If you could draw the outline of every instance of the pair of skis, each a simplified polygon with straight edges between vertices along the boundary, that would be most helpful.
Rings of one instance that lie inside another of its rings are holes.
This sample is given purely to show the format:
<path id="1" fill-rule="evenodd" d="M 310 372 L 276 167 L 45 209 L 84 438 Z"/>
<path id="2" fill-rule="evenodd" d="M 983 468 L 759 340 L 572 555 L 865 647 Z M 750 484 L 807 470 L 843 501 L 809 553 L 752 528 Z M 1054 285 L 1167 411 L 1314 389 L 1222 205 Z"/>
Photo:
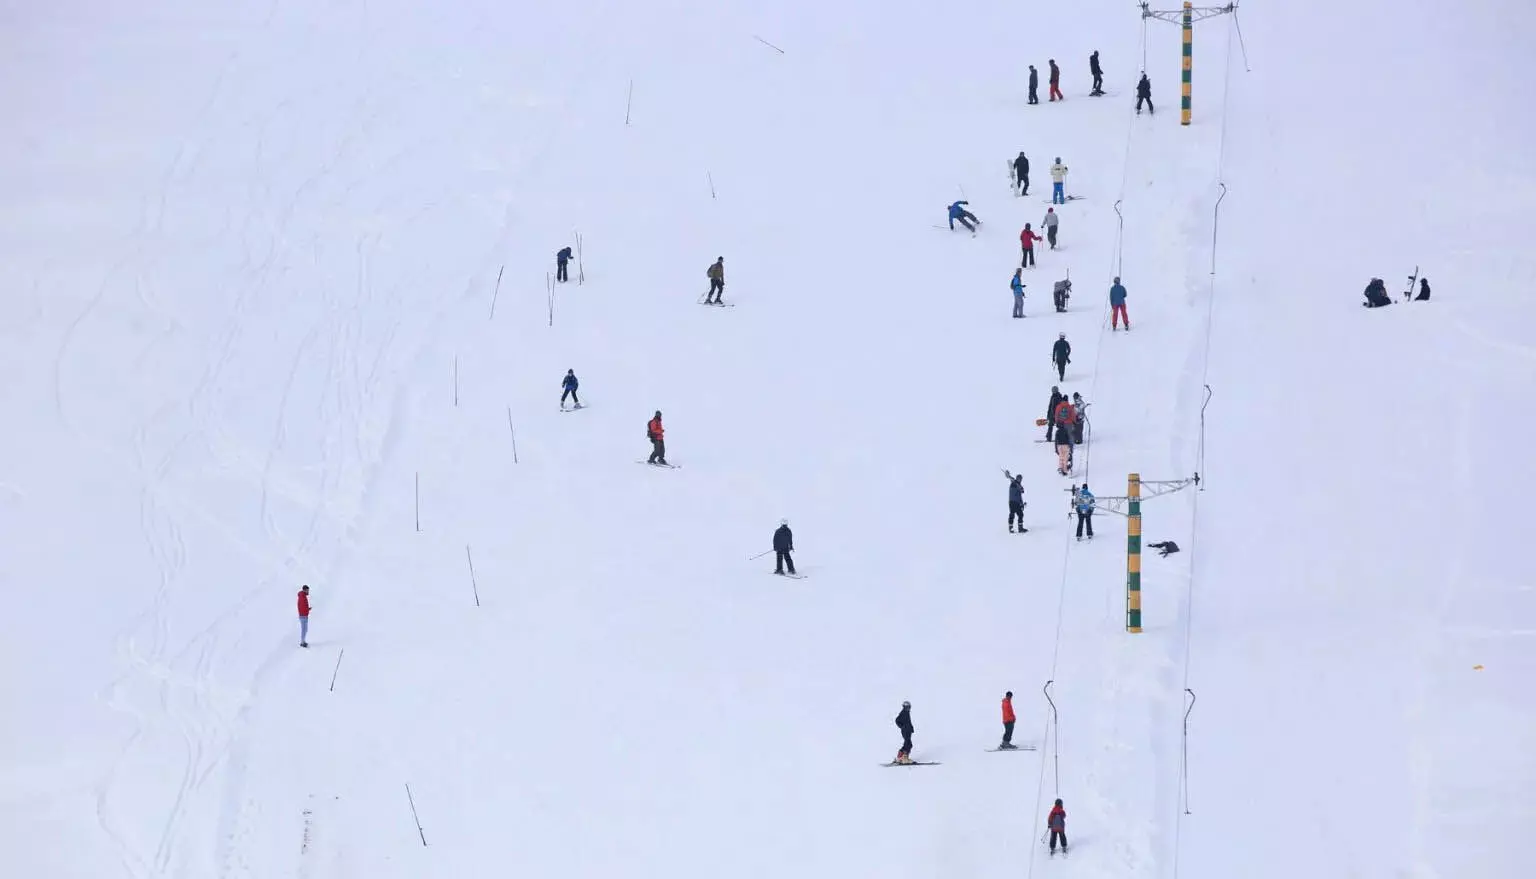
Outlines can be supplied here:
<path id="1" fill-rule="evenodd" d="M 889 767 L 910 766 L 923 766 L 942 765 L 941 761 L 910 761 L 906 762 L 896 761 L 891 761 L 880 765 Z M 1038 750 L 1035 746 L 1017 746 L 1009 748 L 998 747 L 984 750 L 990 753 L 1003 752 L 1034 752 Z"/>

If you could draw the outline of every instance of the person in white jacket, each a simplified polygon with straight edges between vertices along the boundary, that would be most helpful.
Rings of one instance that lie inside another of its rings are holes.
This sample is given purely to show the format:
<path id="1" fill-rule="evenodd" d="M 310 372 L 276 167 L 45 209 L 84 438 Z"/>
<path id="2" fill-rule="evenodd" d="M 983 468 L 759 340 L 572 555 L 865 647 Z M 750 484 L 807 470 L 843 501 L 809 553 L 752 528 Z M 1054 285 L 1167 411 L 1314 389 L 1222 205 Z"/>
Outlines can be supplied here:
<path id="1" fill-rule="evenodd" d="M 1060 157 L 1056 157 L 1050 168 L 1050 174 L 1053 184 L 1052 204 L 1064 204 L 1066 200 L 1064 193 L 1064 181 L 1069 169 L 1063 164 Z"/>

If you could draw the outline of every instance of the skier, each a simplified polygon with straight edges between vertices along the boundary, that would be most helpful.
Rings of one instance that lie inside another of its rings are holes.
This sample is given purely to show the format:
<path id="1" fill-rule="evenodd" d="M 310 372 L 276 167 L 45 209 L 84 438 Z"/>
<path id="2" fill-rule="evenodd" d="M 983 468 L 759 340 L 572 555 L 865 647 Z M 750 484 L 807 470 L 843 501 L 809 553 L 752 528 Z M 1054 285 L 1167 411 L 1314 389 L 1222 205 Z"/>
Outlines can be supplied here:
<path id="1" fill-rule="evenodd" d="M 1079 542 L 1083 539 L 1085 527 L 1089 541 L 1094 537 L 1092 518 L 1095 507 L 1095 497 L 1090 491 L 1087 483 L 1083 483 L 1075 493 L 1075 499 L 1074 503 L 1078 518 L 1076 538 Z"/>
<path id="2" fill-rule="evenodd" d="M 1043 240 L 1040 236 L 1033 232 L 1030 224 L 1027 223 L 1021 232 L 1020 237 L 1022 252 L 1022 267 L 1033 267 L 1035 262 L 1033 245 L 1035 241 Z"/>
<path id="3" fill-rule="evenodd" d="M 1021 151 L 1013 162 L 1013 168 L 1016 182 L 1019 190 L 1018 195 L 1023 196 L 1028 196 L 1030 164 L 1025 152 Z"/>
<path id="4" fill-rule="evenodd" d="M 1073 436 L 1074 444 L 1083 444 L 1087 426 L 1087 410 L 1088 406 L 1079 393 L 1074 392 L 1071 398 L 1074 411 L 1074 427 Z"/>
<path id="5" fill-rule="evenodd" d="M 1054 212 L 1054 207 L 1051 207 L 1043 219 L 1042 224 L 1046 231 L 1046 237 L 1048 241 L 1050 249 L 1056 249 L 1059 218 Z"/>
<path id="6" fill-rule="evenodd" d="M 557 260 L 557 267 L 556 280 L 563 283 L 568 281 L 568 274 L 567 267 L 572 255 L 572 248 L 568 246 L 557 252 L 556 256 Z"/>
<path id="7" fill-rule="evenodd" d="M 793 552 L 793 535 L 786 519 L 781 519 L 779 526 L 773 534 L 772 543 L 776 556 L 776 568 L 774 574 L 783 575 L 787 564 L 789 576 L 795 575 L 796 571 L 790 554 Z"/>
<path id="8" fill-rule="evenodd" d="M 1064 380 L 1065 367 L 1070 361 L 1071 346 L 1066 339 L 1065 332 L 1059 334 L 1058 340 L 1054 343 L 1051 358 L 1057 369 L 1060 380 Z"/>
<path id="9" fill-rule="evenodd" d="M 1119 277 L 1115 276 L 1109 292 L 1110 303 L 1112 307 L 1112 331 L 1119 329 L 1119 322 L 1123 319 L 1127 330 L 1131 329 L 1125 302 L 1127 293 Z"/>
<path id="10" fill-rule="evenodd" d="M 720 256 L 708 269 L 706 274 L 710 281 L 710 287 L 703 304 L 712 304 L 723 305 L 724 270 L 723 265 L 723 256 Z"/>
<path id="11" fill-rule="evenodd" d="M 1431 289 L 1429 284 L 1425 278 L 1421 278 L 1419 282 L 1419 292 L 1413 301 L 1429 301 L 1431 294 Z"/>
<path id="12" fill-rule="evenodd" d="M 1053 102 L 1064 99 L 1059 87 L 1060 75 L 1060 71 L 1058 66 L 1054 59 L 1049 59 L 1049 100 Z"/>
<path id="13" fill-rule="evenodd" d="M 1067 838 L 1065 832 L 1065 825 L 1066 815 L 1061 798 L 1057 798 L 1048 816 L 1047 824 L 1050 835 L 1050 851 L 1053 856 L 1059 839 L 1064 855 L 1067 851 Z"/>
<path id="14" fill-rule="evenodd" d="M 1013 695 L 1011 691 L 1006 691 L 1001 704 L 1002 718 L 1004 730 L 1002 739 L 999 746 L 999 750 L 1009 750 L 1018 749 L 1011 742 L 1016 720 L 1016 716 L 1011 702 Z"/>
<path id="15" fill-rule="evenodd" d="M 1021 279 L 1022 268 L 1017 268 L 1011 280 L 1010 285 L 1014 296 L 1013 318 L 1024 318 L 1023 308 L 1025 291 L 1024 292 L 1025 285 Z"/>
<path id="16" fill-rule="evenodd" d="M 976 230 L 974 224 L 981 222 L 962 206 L 968 205 L 968 201 L 961 200 L 952 203 L 948 208 L 949 227 L 952 231 L 957 220 L 974 235 Z"/>
<path id="17" fill-rule="evenodd" d="M 1009 533 L 1027 533 L 1027 529 L 1023 525 L 1023 517 L 1026 504 L 1023 498 L 1022 475 L 1013 475 L 1005 470 L 1005 477 L 1009 479 L 1008 500 L 1009 510 L 1008 527 Z M 1015 532 L 1015 521 L 1017 521 L 1017 532 Z"/>
<path id="18" fill-rule="evenodd" d="M 911 764 L 910 753 L 913 747 L 912 736 L 915 730 L 910 715 L 911 706 L 909 701 L 903 701 L 901 710 L 895 719 L 895 723 L 902 734 L 902 744 L 894 762 L 902 764 Z"/>
<path id="19" fill-rule="evenodd" d="M 310 588 L 306 583 L 297 594 L 297 608 L 301 634 L 299 645 L 302 648 L 307 648 L 307 633 L 311 606 L 309 600 Z"/>
<path id="20" fill-rule="evenodd" d="M 1050 173 L 1053 183 L 1052 204 L 1065 204 L 1066 198 L 1064 194 L 1064 180 L 1069 168 L 1061 162 L 1059 155 L 1050 169 Z"/>
<path id="21" fill-rule="evenodd" d="M 1100 64 L 1098 50 L 1094 50 L 1090 56 L 1090 72 L 1093 78 L 1093 83 L 1090 96 L 1102 96 L 1104 93 L 1102 89 L 1103 79 L 1103 73 Z"/>
<path id="22" fill-rule="evenodd" d="M 1379 278 L 1373 278 L 1365 290 L 1365 307 L 1374 308 L 1392 304 L 1390 299 L 1386 292 L 1384 281 Z"/>
<path id="23" fill-rule="evenodd" d="M 1029 72 L 1028 87 L 1028 104 L 1033 105 L 1038 104 L 1038 97 L 1037 93 L 1038 87 L 1038 73 L 1034 65 L 1028 65 Z"/>
<path id="24" fill-rule="evenodd" d="M 1048 404 L 1046 416 L 1045 420 L 1046 424 L 1046 441 L 1051 442 L 1053 435 L 1057 408 L 1065 397 L 1060 391 L 1058 386 L 1053 386 L 1050 401 Z"/>
<path id="25" fill-rule="evenodd" d="M 1167 557 L 1168 555 L 1176 553 L 1180 551 L 1178 545 L 1173 541 L 1164 541 L 1162 542 L 1148 544 L 1148 548 L 1159 550 L 1160 557 Z"/>
<path id="26" fill-rule="evenodd" d="M 1152 103 L 1150 82 L 1147 73 L 1143 72 L 1137 85 L 1136 90 L 1137 98 L 1136 111 L 1138 115 L 1141 113 L 1142 103 L 1145 102 L 1149 113 L 1155 115 L 1155 108 Z"/>
<path id="27" fill-rule="evenodd" d="M 1056 311 L 1059 313 L 1063 313 L 1067 311 L 1067 304 L 1070 297 L 1071 285 L 1070 279 L 1064 279 L 1054 283 L 1053 292 L 1053 299 Z"/>
<path id="28" fill-rule="evenodd" d="M 653 446 L 652 452 L 647 463 L 669 466 L 665 458 L 664 431 L 661 411 L 657 410 L 647 426 L 647 435 Z"/>
<path id="29" fill-rule="evenodd" d="M 579 386 L 579 382 L 572 369 L 567 373 L 562 382 L 563 393 L 560 399 L 560 406 L 562 410 L 565 409 L 565 402 L 568 395 L 573 400 L 575 409 L 582 408 L 577 391 Z"/>

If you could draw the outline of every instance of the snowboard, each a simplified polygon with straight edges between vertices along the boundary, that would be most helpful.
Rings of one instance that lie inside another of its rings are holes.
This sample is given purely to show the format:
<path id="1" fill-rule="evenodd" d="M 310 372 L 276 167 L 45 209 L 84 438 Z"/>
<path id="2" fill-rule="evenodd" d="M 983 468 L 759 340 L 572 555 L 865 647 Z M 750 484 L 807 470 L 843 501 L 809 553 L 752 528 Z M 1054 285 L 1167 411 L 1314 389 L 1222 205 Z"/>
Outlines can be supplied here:
<path id="1" fill-rule="evenodd" d="M 938 761 L 929 762 L 921 761 L 914 761 L 907 763 L 903 763 L 892 761 L 891 762 L 880 764 L 881 766 L 890 767 L 924 766 L 941 765 Z"/>
<path id="2" fill-rule="evenodd" d="M 637 463 L 659 468 L 674 469 L 681 469 L 681 465 L 673 464 L 652 463 L 644 459 L 640 459 L 635 462 Z"/>
<path id="3" fill-rule="evenodd" d="M 1408 287 L 1404 294 L 1404 301 L 1411 301 L 1416 293 L 1420 267 L 1416 265 L 1413 275 L 1408 278 Z"/>

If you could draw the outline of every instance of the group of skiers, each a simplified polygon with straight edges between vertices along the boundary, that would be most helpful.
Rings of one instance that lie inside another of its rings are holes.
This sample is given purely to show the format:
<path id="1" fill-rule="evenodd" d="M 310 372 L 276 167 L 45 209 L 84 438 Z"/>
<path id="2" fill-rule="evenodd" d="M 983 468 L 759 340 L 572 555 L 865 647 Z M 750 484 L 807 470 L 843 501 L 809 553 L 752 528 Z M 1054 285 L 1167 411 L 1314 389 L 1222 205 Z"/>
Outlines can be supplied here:
<path id="1" fill-rule="evenodd" d="M 892 765 L 915 765 L 910 756 L 913 747 L 913 735 L 916 729 L 911 716 L 911 701 L 903 701 L 894 722 L 902 736 L 901 745 Z M 1056 798 L 1048 815 L 1046 829 L 1049 835 L 1049 846 L 1051 854 L 1055 854 L 1059 842 L 1064 855 L 1068 848 L 1065 826 L 1066 816 L 1063 799 Z M 1011 741 L 1017 717 L 1012 704 L 1013 692 L 1006 691 L 1001 703 L 1003 739 L 996 750 L 1005 751 L 1019 750 Z"/>
<path id="2" fill-rule="evenodd" d="M 1094 50 L 1089 57 L 1089 70 L 1093 81 L 1089 96 L 1103 96 L 1103 70 L 1100 62 L 1098 50 Z M 1136 86 L 1137 103 L 1136 111 L 1139 116 L 1144 102 L 1149 112 L 1155 112 L 1152 102 L 1150 81 L 1144 70 Z M 1048 61 L 1049 75 L 1048 79 L 1049 91 L 1049 102 L 1065 100 L 1060 87 L 1061 72 L 1054 58 Z M 1039 103 L 1038 97 L 1039 73 L 1032 63 L 1028 68 L 1028 104 L 1034 105 Z"/>

